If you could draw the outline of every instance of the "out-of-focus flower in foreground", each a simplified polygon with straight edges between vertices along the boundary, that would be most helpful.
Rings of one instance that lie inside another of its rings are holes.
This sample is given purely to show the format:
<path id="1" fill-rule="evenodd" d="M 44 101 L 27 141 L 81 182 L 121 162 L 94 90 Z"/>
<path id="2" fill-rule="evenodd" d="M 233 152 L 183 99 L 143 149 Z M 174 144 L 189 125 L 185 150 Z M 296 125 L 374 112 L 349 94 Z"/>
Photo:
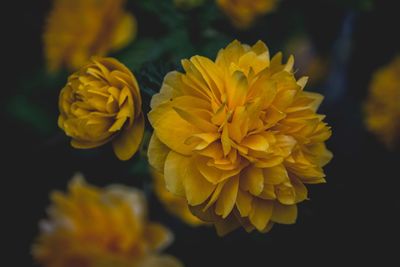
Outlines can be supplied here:
<path id="1" fill-rule="evenodd" d="M 378 136 L 381 141 L 389 148 L 393 148 L 399 144 L 400 136 L 400 56 L 397 56 L 389 65 L 380 69 L 373 75 L 369 90 L 369 95 L 364 107 L 365 111 L 365 122 L 369 130 L 373 133 Z"/>
<path id="2" fill-rule="evenodd" d="M 251 26 L 256 19 L 260 16 L 266 14 L 275 10 L 278 0 L 224 0 L 217 0 L 217 4 L 222 10 L 230 19 L 235 26 L 240 29 L 245 29 Z"/>
<path id="3" fill-rule="evenodd" d="M 167 189 L 177 195 L 186 198 L 193 213 L 201 219 L 215 224 L 218 233 L 222 235 L 242 225 L 248 231 L 255 229 L 261 232 L 267 232 L 274 223 L 291 224 L 295 222 L 297 215 L 297 203 L 307 199 L 307 190 L 304 184 L 325 183 L 325 176 L 322 167 L 330 161 L 332 156 L 323 143 L 331 136 L 330 128 L 323 122 L 324 116 L 315 113 L 323 98 L 320 94 L 303 91 L 308 78 L 295 79 L 293 71 L 294 58 L 290 57 L 287 63 L 281 64 L 283 54 L 279 53 L 270 59 L 268 48 L 261 40 L 251 47 L 235 41 L 220 51 L 215 61 L 197 55 L 181 62 L 185 73 L 171 72 L 165 77 L 160 93 L 153 97 L 149 119 L 155 131 L 150 141 L 148 153 L 150 164 L 158 171 L 163 173 Z"/>
<path id="4" fill-rule="evenodd" d="M 112 58 L 92 58 L 91 62 L 84 66 L 77 72 L 70 76 L 66 85 L 61 91 L 59 99 L 59 104 L 60 114 L 58 122 L 59 127 L 65 131 L 66 135 L 72 138 L 71 145 L 76 148 L 84 149 L 97 147 L 111 141 L 115 153 L 119 159 L 124 160 L 130 159 L 138 149 L 143 137 L 144 127 L 144 117 L 141 109 L 142 103 L 138 84 L 133 74 L 122 64 L 118 61 Z"/>
<path id="5" fill-rule="evenodd" d="M 62 67 L 66 67 L 71 70 L 76 70 L 88 61 L 91 56 L 104 56 L 109 52 L 121 49 L 134 39 L 136 32 L 136 21 L 132 14 L 127 12 L 122 8 L 126 0 L 54 0 L 53 7 L 48 18 L 44 34 L 44 49 L 49 71 L 56 71 Z"/>
<path id="6" fill-rule="evenodd" d="M 197 226 L 202 225 L 205 223 L 199 219 L 191 213 L 187 204 L 187 200 L 183 197 L 177 196 L 170 192 L 166 189 L 164 179 L 162 175 L 156 171 L 152 171 L 153 180 L 153 184 L 155 193 L 160 201 L 167 210 L 167 211 L 176 216 L 186 223 L 192 226 Z"/>
<path id="7" fill-rule="evenodd" d="M 87 267 L 161 267 L 168 266 L 175 267 L 182 266 L 176 259 L 170 256 L 158 254 L 158 252 L 172 241 L 172 234 L 162 225 L 148 221 L 146 216 L 147 209 L 144 197 L 139 191 L 126 187 L 115 185 L 102 189 L 86 184 L 82 177 L 76 177 L 69 183 L 69 192 L 65 194 L 60 192 L 53 192 L 51 196 L 52 204 L 48 210 L 49 219 L 41 222 L 41 232 L 33 248 L 33 256 L 37 262 L 46 267 L 68 267 L 72 266 Z"/>

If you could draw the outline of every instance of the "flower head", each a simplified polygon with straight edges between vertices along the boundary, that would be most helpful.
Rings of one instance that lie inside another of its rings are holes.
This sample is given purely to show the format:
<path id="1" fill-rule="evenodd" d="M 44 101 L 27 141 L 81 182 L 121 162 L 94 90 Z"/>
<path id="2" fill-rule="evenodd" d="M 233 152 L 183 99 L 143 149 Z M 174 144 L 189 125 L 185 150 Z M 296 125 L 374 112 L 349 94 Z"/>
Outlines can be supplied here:
<path id="1" fill-rule="evenodd" d="M 154 183 L 153 184 L 155 193 L 166 209 L 172 214 L 176 216 L 182 220 L 186 223 L 192 226 L 197 226 L 202 225 L 205 223 L 199 219 L 190 212 L 186 199 L 183 197 L 177 196 L 170 192 L 166 189 L 164 179 L 162 175 L 158 171 L 153 171 L 152 174 Z"/>
<path id="2" fill-rule="evenodd" d="M 242 29 L 247 28 L 252 25 L 256 18 L 260 16 L 268 13 L 274 10 L 277 4 L 278 0 L 225 0 L 217 0 L 217 3 L 221 9 L 225 12 L 235 26 Z"/>
<path id="3" fill-rule="evenodd" d="M 370 131 L 378 136 L 387 147 L 392 148 L 398 144 L 400 139 L 400 56 L 398 56 L 392 63 L 384 67 L 376 72 L 373 77 L 370 85 L 368 98 L 365 104 L 365 121 L 367 126 Z"/>
<path id="4" fill-rule="evenodd" d="M 144 197 L 139 191 L 129 188 L 115 185 L 102 189 L 87 185 L 82 177 L 75 177 L 69 185 L 69 192 L 65 194 L 58 192 L 53 192 L 51 198 L 53 203 L 49 210 L 49 219 L 41 223 L 41 233 L 36 243 L 33 247 L 33 254 L 35 259 L 45 267 L 65 267 L 69 266 L 92 267 L 111 266 L 115 267 L 168 266 L 182 266 L 173 257 L 157 255 L 158 251 L 169 244 L 172 240 L 172 235 L 166 228 L 159 224 L 147 221 L 146 214 L 146 205 Z"/>
<path id="5" fill-rule="evenodd" d="M 133 16 L 123 10 L 124 0 L 55 0 L 53 8 L 48 18 L 45 30 L 44 37 L 45 52 L 48 68 L 53 71 L 57 70 L 61 67 L 66 67 L 71 70 L 75 70 L 82 66 L 92 56 L 103 56 L 113 50 L 117 50 L 128 44 L 136 36 L 136 22 Z"/>
<path id="6" fill-rule="evenodd" d="M 326 148 L 324 143 L 331 135 L 330 129 L 323 121 L 324 115 L 318 115 L 316 111 L 322 100 L 322 95 L 302 90 L 308 79 L 304 77 L 296 80 L 293 71 L 294 60 L 291 56 L 286 64 L 281 64 L 282 54 L 278 53 L 271 60 L 266 45 L 260 41 L 251 47 L 235 41 L 220 51 L 215 61 L 197 55 L 182 62 L 185 73 L 173 72 L 167 74 L 159 94 L 153 97 L 149 119 L 155 131 L 150 141 L 148 153 L 150 164 L 159 171 L 163 173 L 167 189 L 175 194 L 186 198 L 193 213 L 200 218 L 215 224 L 219 234 L 224 234 L 241 225 L 248 231 L 255 229 L 262 232 L 269 230 L 273 223 L 291 224 L 295 222 L 297 215 L 296 204 L 307 198 L 307 190 L 304 184 L 325 182 L 322 168 L 331 158 L 331 154 Z"/>
<path id="7" fill-rule="evenodd" d="M 60 128 L 64 130 L 67 135 L 72 138 L 71 145 L 76 148 L 80 148 L 84 149 L 98 147 L 112 140 L 114 152 L 120 160 L 127 160 L 136 152 L 141 142 L 144 130 L 144 117 L 141 110 L 141 98 L 138 85 L 134 76 L 126 67 L 116 60 L 111 58 L 93 58 L 90 62 L 68 78 L 68 82 L 61 91 L 59 99 L 59 104 L 60 114 L 58 122 Z"/>

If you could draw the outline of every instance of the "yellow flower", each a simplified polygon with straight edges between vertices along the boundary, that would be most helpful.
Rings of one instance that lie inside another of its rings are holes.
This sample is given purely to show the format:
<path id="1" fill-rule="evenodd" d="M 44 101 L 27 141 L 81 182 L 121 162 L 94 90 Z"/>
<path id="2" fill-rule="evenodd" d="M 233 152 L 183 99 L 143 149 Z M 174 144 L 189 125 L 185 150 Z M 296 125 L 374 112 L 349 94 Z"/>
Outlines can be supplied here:
<path id="1" fill-rule="evenodd" d="M 156 171 L 152 171 L 153 180 L 153 184 L 155 193 L 164 206 L 168 211 L 181 219 L 186 223 L 192 226 L 199 226 L 205 223 L 199 219 L 192 214 L 189 209 L 185 198 L 177 196 L 173 194 L 166 189 L 164 180 L 162 174 Z"/>
<path id="2" fill-rule="evenodd" d="M 268 13 L 273 11 L 276 7 L 278 0 L 217 0 L 217 3 L 223 11 L 231 20 L 234 25 L 238 28 L 243 29 L 247 28 L 252 25 L 256 18 L 260 16 Z"/>
<path id="3" fill-rule="evenodd" d="M 70 76 L 66 85 L 61 91 L 59 99 L 59 104 L 60 114 L 58 122 L 59 127 L 64 130 L 67 135 L 72 138 L 71 145 L 76 148 L 86 149 L 100 146 L 110 141 L 112 141 L 114 151 L 119 159 L 124 160 L 130 159 L 138 149 L 142 139 L 144 130 L 144 117 L 141 108 L 141 98 L 138 85 L 136 80 L 132 73 L 122 64 L 117 60 L 110 58 L 93 58 L 90 62 L 75 73 Z"/>
<path id="4" fill-rule="evenodd" d="M 133 40 L 136 34 L 136 22 L 134 17 L 123 10 L 123 5 L 126 0 L 54 0 L 54 6 L 48 18 L 44 35 L 44 50 L 49 70 L 55 71 L 65 66 L 71 70 L 76 70 L 88 61 L 91 56 L 105 56 L 108 52 L 120 49 Z"/>
<path id="5" fill-rule="evenodd" d="M 369 95 L 364 107 L 365 111 L 365 122 L 369 130 L 378 136 L 383 143 L 389 148 L 394 148 L 398 143 L 400 139 L 400 56 L 397 56 L 389 65 L 380 69 L 373 75 L 369 90 Z"/>
<path id="6" fill-rule="evenodd" d="M 323 98 L 320 94 L 303 91 L 307 78 L 295 79 L 293 71 L 294 60 L 291 56 L 286 64 L 281 64 L 282 54 L 278 53 L 270 60 L 268 49 L 261 40 L 251 47 L 235 41 L 220 51 L 215 61 L 197 55 L 181 62 L 186 73 L 170 72 L 165 78 L 160 93 L 154 96 L 151 103 L 151 111 L 148 117 L 154 129 L 154 133 L 150 141 L 148 153 L 150 164 L 157 170 L 163 173 L 167 189 L 177 195 L 186 198 L 192 212 L 202 220 L 214 223 L 218 233 L 222 235 L 242 225 L 248 231 L 255 229 L 262 232 L 269 230 L 273 223 L 291 224 L 295 222 L 297 215 L 297 203 L 307 199 L 307 190 L 304 184 L 325 183 L 323 167 L 331 158 L 331 154 L 326 148 L 324 143 L 331 135 L 330 129 L 323 121 L 324 116 L 315 113 Z"/>
<path id="7" fill-rule="evenodd" d="M 144 197 L 139 191 L 126 187 L 115 185 L 102 189 L 86 184 L 82 177 L 76 177 L 69 183 L 69 192 L 65 194 L 58 192 L 53 192 L 51 198 L 53 203 L 49 210 L 49 219 L 41 222 L 41 232 L 33 248 L 33 257 L 42 265 L 48 267 L 119 267 L 182 266 L 176 259 L 170 256 L 158 254 L 158 251 L 170 244 L 173 236 L 166 228 L 157 223 L 149 222 L 146 217 L 147 210 Z"/>

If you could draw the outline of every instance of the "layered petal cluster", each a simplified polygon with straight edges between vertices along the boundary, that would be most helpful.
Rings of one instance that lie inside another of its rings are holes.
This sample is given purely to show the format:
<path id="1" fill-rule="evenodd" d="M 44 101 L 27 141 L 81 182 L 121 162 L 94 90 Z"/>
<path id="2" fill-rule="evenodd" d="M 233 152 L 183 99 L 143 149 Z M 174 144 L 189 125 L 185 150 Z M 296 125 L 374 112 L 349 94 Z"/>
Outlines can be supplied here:
<path id="1" fill-rule="evenodd" d="M 364 107 L 365 113 L 365 122 L 368 129 L 373 133 L 378 136 L 381 141 L 389 148 L 393 148 L 399 144 L 400 136 L 400 56 L 398 56 L 387 66 L 380 69 L 373 75 L 369 90 L 369 95 Z"/>
<path id="2" fill-rule="evenodd" d="M 132 41 L 136 34 L 136 21 L 132 14 L 126 12 L 123 8 L 125 0 L 54 0 L 54 5 L 52 10 L 49 15 L 44 34 L 44 50 L 49 70 L 56 71 L 62 67 L 66 67 L 71 70 L 76 70 L 88 61 L 91 56 L 104 56 L 109 52 L 122 48 Z"/>
<path id="3" fill-rule="evenodd" d="M 242 29 L 248 28 L 259 16 L 266 14 L 273 11 L 277 7 L 278 0 L 217 0 L 217 4 L 228 17 L 229 17 L 235 27 Z"/>
<path id="4" fill-rule="evenodd" d="M 170 213 L 176 216 L 186 223 L 192 226 L 199 226 L 205 223 L 192 214 L 188 207 L 186 199 L 183 197 L 177 196 L 170 192 L 166 189 L 164 180 L 163 175 L 156 171 L 153 171 L 152 175 L 153 177 L 153 181 L 154 191 L 160 201 L 167 210 Z"/>
<path id="5" fill-rule="evenodd" d="M 42 266 L 51 267 L 68 267 L 72 266 L 87 267 L 148 267 L 165 266 L 178 267 L 182 265 L 173 257 L 157 253 L 172 241 L 172 234 L 162 225 L 148 221 L 146 215 L 147 210 L 144 196 L 139 191 L 126 187 L 115 185 L 102 189 L 86 184 L 81 176 L 73 178 L 69 185 L 69 192 L 65 194 L 60 192 L 53 192 L 51 196 L 52 204 L 48 210 L 49 219 L 41 222 L 41 232 L 33 249 L 33 256 Z"/>
<path id="6" fill-rule="evenodd" d="M 119 159 L 124 160 L 130 159 L 138 149 L 142 139 L 144 130 L 144 117 L 141 108 L 142 102 L 138 84 L 132 73 L 122 64 L 118 61 L 112 58 L 93 58 L 90 62 L 68 78 L 68 82 L 61 91 L 59 99 L 59 105 L 60 115 L 58 121 L 59 127 L 65 131 L 66 135 L 72 138 L 71 145 L 76 148 L 86 149 L 100 146 L 110 141 L 112 142 L 114 151 Z"/>
<path id="7" fill-rule="evenodd" d="M 303 91 L 307 78 L 296 79 L 293 72 L 294 58 L 290 57 L 287 63 L 281 64 L 283 54 L 279 53 L 270 59 L 268 48 L 261 40 L 251 47 L 235 41 L 220 51 L 215 61 L 197 55 L 182 62 L 184 73 L 174 72 L 167 74 L 160 92 L 153 97 L 151 104 L 152 109 L 148 116 L 155 131 L 150 141 L 148 153 L 150 165 L 163 174 L 167 189 L 178 196 L 185 197 L 193 213 L 201 219 L 215 224 L 218 233 L 222 235 L 240 226 L 249 231 L 256 229 L 262 232 L 269 230 L 273 223 L 291 224 L 295 222 L 297 215 L 296 204 L 308 198 L 305 184 L 325 183 L 325 176 L 322 168 L 333 157 L 323 144 L 331 135 L 330 128 L 323 122 L 324 116 L 315 113 L 323 98 L 320 94 Z"/>

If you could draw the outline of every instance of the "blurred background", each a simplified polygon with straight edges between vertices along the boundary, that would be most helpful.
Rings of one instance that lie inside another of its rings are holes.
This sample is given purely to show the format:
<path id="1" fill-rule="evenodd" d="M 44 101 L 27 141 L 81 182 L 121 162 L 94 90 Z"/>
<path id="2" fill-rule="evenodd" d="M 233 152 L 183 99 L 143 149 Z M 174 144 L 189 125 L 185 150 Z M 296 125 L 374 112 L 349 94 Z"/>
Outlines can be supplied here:
<path id="1" fill-rule="evenodd" d="M 319 113 L 327 115 L 326 121 L 332 126 L 333 134 L 326 146 L 335 154 L 333 160 L 325 168 L 328 184 L 309 186 L 311 200 L 300 204 L 297 224 L 288 226 L 276 225 L 269 234 L 247 233 L 243 230 L 238 230 L 220 239 L 212 228 L 206 227 L 191 228 L 167 213 L 151 191 L 146 162 L 140 153 L 128 162 L 121 162 L 113 154 L 110 146 L 85 151 L 75 150 L 69 144 L 69 140 L 57 126 L 59 92 L 71 71 L 64 69 L 51 73 L 47 72 L 43 44 L 43 33 L 47 17 L 52 7 L 52 1 L 16 1 L 12 14 L 17 21 L 13 26 L 7 40 L 11 46 L 4 54 L 11 59 L 6 69 L 5 84 L 1 98 L 2 134 L 5 171 L 5 222 L 11 224 L 12 240 L 8 245 L 17 253 L 12 266 L 35 266 L 30 253 L 31 245 L 38 233 L 38 221 L 45 217 L 45 209 L 49 204 L 48 194 L 53 189 L 65 190 L 67 183 L 75 172 L 82 172 L 90 183 L 101 186 L 117 183 L 143 188 L 149 197 L 150 219 L 166 224 L 175 234 L 175 241 L 166 251 L 182 260 L 185 266 L 255 266 L 303 264 L 318 265 L 357 263 L 367 263 L 374 259 L 381 265 L 390 260 L 399 232 L 395 217 L 400 211 L 400 200 L 396 183 L 399 177 L 400 154 L 398 147 L 386 148 L 377 137 L 367 131 L 364 123 L 363 104 L 366 98 L 373 73 L 391 62 L 400 51 L 398 10 L 396 1 L 350 0 L 282 0 L 274 12 L 260 16 L 252 27 L 245 30 L 236 28 L 212 0 L 192 9 L 178 8 L 169 0 L 127 0 L 126 9 L 136 17 L 137 29 L 136 39 L 121 50 L 109 54 L 124 62 L 137 76 L 141 86 L 158 92 L 163 77 L 168 71 L 179 68 L 180 59 L 197 54 L 215 59 L 217 51 L 235 39 L 251 45 L 260 39 L 267 43 L 272 54 L 283 50 L 286 60 L 291 53 L 295 55 L 297 73 L 310 75 L 308 90 L 322 93 L 326 96 Z M 144 93 L 144 112 L 148 111 L 149 96 Z"/>

